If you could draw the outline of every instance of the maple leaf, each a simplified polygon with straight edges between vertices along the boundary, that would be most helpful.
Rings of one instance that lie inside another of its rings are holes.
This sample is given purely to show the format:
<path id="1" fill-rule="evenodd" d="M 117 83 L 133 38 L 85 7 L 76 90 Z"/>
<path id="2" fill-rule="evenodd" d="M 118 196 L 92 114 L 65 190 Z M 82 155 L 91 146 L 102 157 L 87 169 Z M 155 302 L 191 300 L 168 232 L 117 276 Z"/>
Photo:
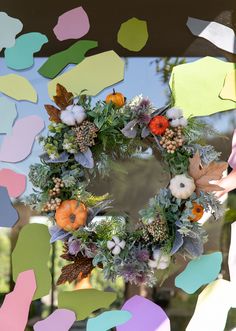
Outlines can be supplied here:
<path id="1" fill-rule="evenodd" d="M 64 253 L 66 254 L 61 255 L 61 257 L 69 261 L 73 261 L 74 262 L 70 264 L 63 267 L 61 271 L 62 271 L 60 276 L 57 282 L 57 286 L 65 283 L 68 281 L 70 283 L 79 278 L 80 279 L 86 278 L 91 272 L 94 268 L 92 261 L 93 260 L 92 258 L 88 258 L 82 255 L 81 253 L 76 256 L 73 256 L 68 253 Z"/>
<path id="2" fill-rule="evenodd" d="M 201 158 L 200 157 L 199 152 L 196 152 L 193 158 L 189 158 L 189 167 L 188 172 L 190 176 L 194 179 L 196 187 L 196 191 L 198 195 L 200 191 L 207 192 L 219 191 L 224 190 L 223 188 L 215 184 L 210 184 L 209 182 L 213 180 L 218 180 L 222 178 L 222 173 L 226 170 L 228 166 L 227 162 L 212 162 L 207 165 L 203 165 L 201 162 Z"/>
<path id="3" fill-rule="evenodd" d="M 61 121 L 60 117 L 61 111 L 52 105 L 44 105 L 45 108 L 49 116 L 49 120 L 57 123 L 60 123 Z"/>
<path id="4" fill-rule="evenodd" d="M 64 88 L 61 84 L 57 84 L 56 87 L 56 96 L 53 96 L 54 101 L 58 107 L 62 110 L 65 110 L 67 106 L 71 105 L 73 102 L 73 95 L 72 93 L 67 91 L 65 87 Z"/>

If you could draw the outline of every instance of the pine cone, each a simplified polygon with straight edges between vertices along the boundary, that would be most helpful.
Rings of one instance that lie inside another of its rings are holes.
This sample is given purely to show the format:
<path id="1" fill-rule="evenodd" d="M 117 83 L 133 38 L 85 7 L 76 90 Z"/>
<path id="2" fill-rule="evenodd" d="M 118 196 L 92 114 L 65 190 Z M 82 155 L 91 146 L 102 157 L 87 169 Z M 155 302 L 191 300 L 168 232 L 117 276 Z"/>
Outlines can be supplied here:
<path id="1" fill-rule="evenodd" d="M 82 153 L 87 151 L 88 147 L 93 146 L 95 143 L 94 139 L 97 137 L 97 133 L 98 129 L 95 124 L 87 120 L 85 120 L 78 126 L 74 129 L 74 130 L 76 134 L 76 141 L 78 145 L 79 149 Z"/>
<path id="2" fill-rule="evenodd" d="M 165 241 L 168 237 L 168 228 L 166 220 L 163 219 L 158 215 L 156 219 L 151 223 L 149 224 L 145 224 L 141 221 L 140 221 L 138 226 L 142 231 L 142 237 L 146 242 L 150 241 L 159 242 L 159 243 Z"/>

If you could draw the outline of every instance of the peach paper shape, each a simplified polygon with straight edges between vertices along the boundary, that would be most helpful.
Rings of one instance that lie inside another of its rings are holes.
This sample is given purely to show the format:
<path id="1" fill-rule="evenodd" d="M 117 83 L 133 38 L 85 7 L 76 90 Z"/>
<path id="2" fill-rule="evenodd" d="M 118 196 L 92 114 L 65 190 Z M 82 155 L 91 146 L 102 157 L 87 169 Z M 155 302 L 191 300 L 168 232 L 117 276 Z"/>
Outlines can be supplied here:
<path id="1" fill-rule="evenodd" d="M 90 28 L 90 26 L 89 19 L 87 14 L 82 7 L 83 6 L 81 6 L 66 12 L 60 16 L 59 16 L 57 25 L 55 26 L 53 30 L 55 35 L 56 35 L 57 39 L 61 41 L 69 39 L 78 39 L 82 37 L 87 34 Z"/>
<path id="2" fill-rule="evenodd" d="M 0 330 L 5 331 L 24 331 L 27 323 L 30 305 L 36 288 L 36 283 L 35 276 L 33 270 L 29 270 L 19 274 L 13 291 L 5 296 L 4 302 L 0 309 Z"/>

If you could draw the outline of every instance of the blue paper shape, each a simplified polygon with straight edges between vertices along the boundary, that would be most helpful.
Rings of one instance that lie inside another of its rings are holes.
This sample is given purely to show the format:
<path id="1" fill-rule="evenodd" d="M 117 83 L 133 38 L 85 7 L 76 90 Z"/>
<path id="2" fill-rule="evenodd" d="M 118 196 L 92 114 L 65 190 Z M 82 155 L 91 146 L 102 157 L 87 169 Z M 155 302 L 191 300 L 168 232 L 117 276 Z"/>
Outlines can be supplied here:
<path id="1" fill-rule="evenodd" d="M 15 120 L 17 116 L 17 112 L 15 103 L 11 100 L 4 97 L 0 97 L 0 133 L 6 134 L 11 132 L 12 127 Z"/>
<path id="2" fill-rule="evenodd" d="M 175 286 L 182 289 L 184 291 L 189 294 L 193 294 L 203 285 L 208 284 L 216 279 L 221 269 L 222 259 L 222 252 L 216 252 L 206 255 L 202 255 L 202 256 L 189 262 L 184 271 L 178 275 L 175 279 Z"/>
<path id="3" fill-rule="evenodd" d="M 87 323 L 86 331 L 106 331 L 116 326 L 121 325 L 125 323 L 132 318 L 132 314 L 130 312 L 126 311 L 109 311 L 101 314 L 94 318 L 90 318 Z"/>
<path id="4" fill-rule="evenodd" d="M 19 216 L 16 210 L 12 205 L 10 198 L 8 194 L 7 188 L 5 187 L 0 186 L 0 227 L 5 227 L 10 228 L 14 226 L 18 220 Z"/>
<path id="5" fill-rule="evenodd" d="M 38 52 L 44 44 L 48 42 L 48 38 L 43 34 L 36 32 L 32 32 L 30 33 L 24 34 L 17 38 L 14 46 L 6 49 L 4 53 L 7 66 L 12 69 L 19 70 L 30 68 L 34 63 L 34 53 Z"/>

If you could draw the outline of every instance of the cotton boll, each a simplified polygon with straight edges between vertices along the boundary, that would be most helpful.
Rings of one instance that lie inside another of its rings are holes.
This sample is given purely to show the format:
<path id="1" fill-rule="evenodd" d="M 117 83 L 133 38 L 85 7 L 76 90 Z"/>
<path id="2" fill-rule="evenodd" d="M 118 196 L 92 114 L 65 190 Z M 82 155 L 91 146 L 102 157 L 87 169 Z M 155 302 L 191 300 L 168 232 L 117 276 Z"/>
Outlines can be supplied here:
<path id="1" fill-rule="evenodd" d="M 70 110 L 65 110 L 61 112 L 60 118 L 63 123 L 69 126 L 74 126 L 76 123 L 74 115 Z"/>
<path id="2" fill-rule="evenodd" d="M 183 113 L 181 109 L 177 108 L 169 108 L 171 109 L 167 110 L 166 114 L 167 118 L 168 118 L 173 120 L 178 119 L 183 116 Z"/>
<path id="3" fill-rule="evenodd" d="M 169 256 L 165 254 L 163 254 L 160 259 L 158 263 L 157 268 L 163 270 L 167 268 L 168 268 L 168 267 L 170 263 L 170 256 Z"/>
<path id="4" fill-rule="evenodd" d="M 155 260 L 149 260 L 148 263 L 149 267 L 153 269 L 157 268 L 157 261 Z"/>
<path id="5" fill-rule="evenodd" d="M 77 124 L 79 124 L 83 122 L 86 118 L 87 116 L 83 107 L 78 105 L 74 105 L 72 109 L 71 110 L 73 114 Z"/>
<path id="6" fill-rule="evenodd" d="M 160 261 L 161 255 L 162 254 L 160 250 L 158 249 L 159 250 L 154 250 L 153 255 L 154 260 L 158 261 L 159 259 Z"/>
<path id="7" fill-rule="evenodd" d="M 119 255 L 121 251 L 121 249 L 117 244 L 112 251 L 112 254 L 115 255 Z"/>
<path id="8" fill-rule="evenodd" d="M 180 126 L 180 119 L 175 119 L 170 122 L 171 127 L 176 127 Z"/>
<path id="9" fill-rule="evenodd" d="M 183 127 L 187 126 L 187 119 L 183 117 L 179 119 L 179 125 Z"/>

